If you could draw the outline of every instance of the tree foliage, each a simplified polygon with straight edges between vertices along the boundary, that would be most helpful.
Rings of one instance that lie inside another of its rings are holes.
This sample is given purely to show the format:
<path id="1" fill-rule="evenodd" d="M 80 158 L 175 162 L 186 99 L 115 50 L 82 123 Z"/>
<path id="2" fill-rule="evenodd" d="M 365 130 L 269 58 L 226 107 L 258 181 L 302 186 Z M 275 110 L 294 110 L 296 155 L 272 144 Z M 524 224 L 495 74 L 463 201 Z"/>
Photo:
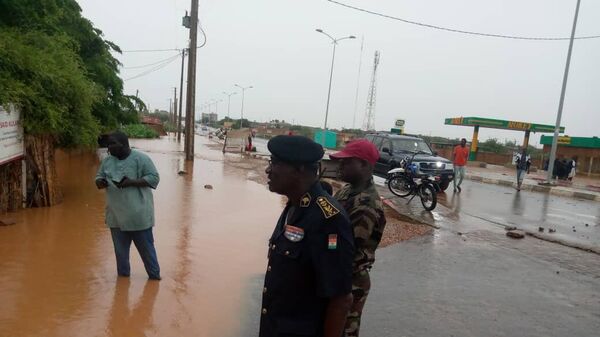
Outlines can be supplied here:
<path id="1" fill-rule="evenodd" d="M 75 0 L 1 0 L 0 5 L 0 89 L 0 103 L 15 103 L 22 109 L 25 131 L 31 134 L 53 134 L 65 145 L 93 144 L 100 130 L 115 129 L 119 124 L 138 123 L 138 112 L 146 109 L 142 102 L 134 96 L 123 95 L 123 82 L 119 76 L 119 62 L 110 52 L 121 52 L 115 44 L 104 39 L 101 31 L 81 15 L 81 9 Z"/>
<path id="2" fill-rule="evenodd" d="M 91 112 L 92 106 L 98 99 L 100 92 L 98 86 L 84 75 L 80 59 L 69 46 L 69 40 L 61 36 L 50 36 L 38 31 L 23 32 L 16 30 L 0 29 L 0 88 L 0 103 L 15 103 L 21 109 L 24 128 L 27 134 L 49 134 L 56 135 L 62 144 L 93 144 L 99 131 L 98 124 Z"/>

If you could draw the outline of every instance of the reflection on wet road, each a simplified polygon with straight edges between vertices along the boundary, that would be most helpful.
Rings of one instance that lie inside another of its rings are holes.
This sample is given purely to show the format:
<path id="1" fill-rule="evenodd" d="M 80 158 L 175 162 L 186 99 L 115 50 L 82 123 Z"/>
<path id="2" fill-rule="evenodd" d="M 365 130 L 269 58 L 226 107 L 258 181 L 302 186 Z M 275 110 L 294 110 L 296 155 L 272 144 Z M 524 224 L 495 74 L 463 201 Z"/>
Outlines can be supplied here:
<path id="1" fill-rule="evenodd" d="M 455 194 L 451 192 L 439 195 L 441 204 L 447 207 L 460 218 L 461 215 L 474 217 L 487 222 L 507 225 L 511 225 L 531 231 L 538 231 L 538 227 L 543 227 L 546 235 L 550 228 L 556 229 L 556 233 L 550 234 L 556 238 L 593 246 L 600 246 L 600 204 L 597 202 L 557 196 L 542 193 L 527 191 L 518 192 L 512 188 L 469 181 L 463 185 L 463 193 Z"/>
<path id="2" fill-rule="evenodd" d="M 462 193 L 452 193 L 452 184 L 447 191 L 438 194 L 438 206 L 432 213 L 424 212 L 418 200 L 414 200 L 407 209 L 413 214 L 429 223 L 434 223 L 443 227 L 448 227 L 446 223 L 452 223 L 453 230 L 462 232 L 482 229 L 495 230 L 502 233 L 505 226 L 512 226 L 534 232 L 538 232 L 539 226 L 544 228 L 543 234 L 550 238 L 560 240 L 584 247 L 595 247 L 600 250 L 600 204 L 597 202 L 528 191 L 517 192 L 514 188 L 465 180 Z M 384 178 L 376 177 L 375 182 L 380 186 L 384 196 L 391 198 L 398 204 L 405 204 L 405 199 L 397 198 L 387 191 Z M 549 233 L 549 229 L 556 229 L 555 233 Z"/>
<path id="3" fill-rule="evenodd" d="M 248 280 L 260 278 L 264 272 L 266 243 L 281 208 L 281 197 L 271 194 L 264 186 L 247 179 L 249 172 L 223 163 L 223 155 L 204 146 L 204 140 L 198 137 L 196 146 L 198 154 L 194 165 L 186 164 L 179 150 L 179 144 L 170 139 L 147 141 L 132 141 L 132 145 L 148 153 L 155 163 L 161 175 L 161 182 L 155 193 L 156 218 L 155 241 L 163 278 L 161 282 L 149 281 L 136 251 L 132 249 L 132 274 L 130 279 L 117 278 L 112 244 L 108 230 L 104 225 L 104 195 L 92 185 L 97 164 L 93 155 L 59 155 L 59 173 L 64 186 L 65 202 L 53 208 L 25 210 L 11 215 L 18 221 L 18 225 L 0 228 L 0 336 L 224 336 L 238 336 L 240 327 L 240 312 L 248 313 L 239 303 L 246 295 Z M 184 168 L 189 174 L 177 175 Z M 208 184 L 214 186 L 212 190 L 203 188 Z"/>

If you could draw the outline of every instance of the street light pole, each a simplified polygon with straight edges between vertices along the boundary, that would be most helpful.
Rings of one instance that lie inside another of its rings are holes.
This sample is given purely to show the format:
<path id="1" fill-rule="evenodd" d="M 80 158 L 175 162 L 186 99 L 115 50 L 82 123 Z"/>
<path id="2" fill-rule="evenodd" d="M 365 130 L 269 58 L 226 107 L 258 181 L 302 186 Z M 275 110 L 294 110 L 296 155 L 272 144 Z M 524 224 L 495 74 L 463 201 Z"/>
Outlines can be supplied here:
<path id="1" fill-rule="evenodd" d="M 236 95 L 237 93 L 238 92 L 226 93 L 228 92 L 223 92 L 224 95 L 228 96 L 228 108 L 227 117 L 230 117 L 230 100 L 232 95 Z"/>
<path id="2" fill-rule="evenodd" d="M 221 100 L 213 99 L 213 103 L 215 104 L 215 114 L 219 115 L 218 114 L 218 103 L 223 101 Z"/>
<path id="3" fill-rule="evenodd" d="M 339 41 L 346 39 L 355 39 L 355 36 L 351 35 L 346 37 L 340 38 L 337 39 L 326 33 L 321 29 L 316 29 L 316 31 L 328 37 L 332 40 L 333 46 L 332 60 L 331 64 L 330 75 L 328 90 L 325 117 L 324 125 L 321 140 L 322 145 L 325 146 L 325 135 L 327 128 L 328 116 L 330 101 L 333 74 L 335 57 L 336 47 Z"/>
<path id="4" fill-rule="evenodd" d="M 556 158 L 556 155 L 558 143 L 558 136 L 559 138 L 561 120 L 566 89 L 572 51 L 578 16 L 580 5 L 580 0 L 577 0 L 576 8 L 574 18 L 573 24 L 568 51 L 562 86 L 556 122 L 550 155 L 548 168 L 547 175 L 547 183 L 551 183 L 553 176 L 554 162 Z"/>
<path id="5" fill-rule="evenodd" d="M 242 97 L 241 108 L 241 112 L 240 129 L 244 128 L 243 127 L 243 118 L 244 106 L 245 90 L 253 88 L 253 86 L 243 87 L 237 84 L 234 85 L 242 90 Z"/>

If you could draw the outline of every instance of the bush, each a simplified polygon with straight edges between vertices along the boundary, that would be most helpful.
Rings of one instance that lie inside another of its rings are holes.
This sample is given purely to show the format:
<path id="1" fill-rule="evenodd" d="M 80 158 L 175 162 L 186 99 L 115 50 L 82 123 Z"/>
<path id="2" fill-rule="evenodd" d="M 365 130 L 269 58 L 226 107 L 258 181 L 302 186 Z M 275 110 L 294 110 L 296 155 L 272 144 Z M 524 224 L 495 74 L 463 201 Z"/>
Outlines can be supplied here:
<path id="1" fill-rule="evenodd" d="M 128 124 L 130 125 L 125 125 L 121 127 L 121 131 L 125 133 L 128 137 L 133 138 L 158 138 L 159 134 L 153 129 L 146 125 L 142 124 Z"/>

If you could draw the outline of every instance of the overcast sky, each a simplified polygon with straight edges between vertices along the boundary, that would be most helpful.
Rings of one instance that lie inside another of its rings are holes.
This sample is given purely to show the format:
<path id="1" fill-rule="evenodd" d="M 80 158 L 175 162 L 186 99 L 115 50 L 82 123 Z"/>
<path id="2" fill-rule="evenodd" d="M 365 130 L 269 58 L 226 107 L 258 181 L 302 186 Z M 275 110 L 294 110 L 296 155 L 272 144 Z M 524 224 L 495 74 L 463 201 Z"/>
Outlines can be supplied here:
<path id="1" fill-rule="evenodd" d="M 445 117 L 474 116 L 550 124 L 555 123 L 568 45 L 568 41 L 522 41 L 463 35 L 410 25 L 341 7 L 324 0 L 200 0 L 200 22 L 208 37 L 208 43 L 198 52 L 197 107 L 212 99 L 224 99 L 217 108 L 220 118 L 227 114 L 227 99 L 221 92 L 237 90 L 232 85 L 255 86 L 246 92 L 245 117 L 258 120 L 277 118 L 313 126 L 323 126 L 332 48 L 330 41 L 314 29 L 321 28 L 335 37 L 357 35 L 358 39 L 341 41 L 337 49 L 328 126 L 337 127 L 353 127 L 361 41 L 364 35 L 364 48 L 357 109 L 356 126 L 362 125 L 375 50 L 381 51 L 377 88 L 376 128 L 388 131 L 396 118 L 405 118 L 406 132 L 470 138 L 472 128 L 443 125 Z M 563 37 L 570 35 L 576 0 L 385 0 L 373 1 L 339 0 L 346 3 L 411 20 L 458 29 L 509 35 Z M 183 48 L 187 46 L 188 30 L 181 26 L 181 18 L 190 5 L 191 0 L 79 0 L 84 15 L 124 50 Z M 575 41 L 562 124 L 570 136 L 598 136 L 600 117 L 600 39 Z M 167 109 L 174 85 L 179 86 L 180 62 L 178 58 L 162 69 L 125 82 L 126 93 L 133 94 L 139 89 L 140 95 L 152 108 Z M 600 35 L 600 1 L 582 0 L 577 35 Z M 124 67 L 136 67 L 161 61 L 178 53 L 177 52 L 125 53 L 118 56 Z M 521 139 L 523 133 L 485 129 L 481 133 L 482 138 Z M 235 95 L 231 101 L 231 117 L 240 117 L 241 95 Z M 150 68 L 122 68 L 122 77 L 126 79 L 145 72 Z M 531 142 L 540 142 L 537 134 Z"/>

